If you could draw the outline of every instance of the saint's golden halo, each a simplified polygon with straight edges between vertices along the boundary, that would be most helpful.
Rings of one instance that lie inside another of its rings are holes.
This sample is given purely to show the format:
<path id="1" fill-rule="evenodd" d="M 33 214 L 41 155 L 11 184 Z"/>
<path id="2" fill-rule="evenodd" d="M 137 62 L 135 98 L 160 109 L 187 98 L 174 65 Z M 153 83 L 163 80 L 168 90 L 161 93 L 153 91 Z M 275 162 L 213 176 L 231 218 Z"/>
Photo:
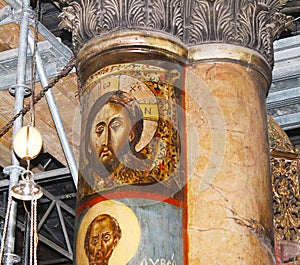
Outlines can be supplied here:
<path id="1" fill-rule="evenodd" d="M 84 243 L 87 229 L 91 222 L 98 216 L 102 214 L 107 214 L 115 218 L 118 222 L 122 232 L 122 235 L 118 244 L 114 250 L 112 255 L 109 261 L 109 265 L 126 265 L 134 255 L 138 248 L 139 243 L 140 239 L 140 226 L 137 218 L 135 214 L 129 207 L 122 203 L 117 201 L 111 200 L 100 202 L 91 207 L 88 211 L 84 216 L 82 220 L 79 228 L 78 233 L 76 244 L 76 260 L 80 261 L 80 265 L 89 265 L 88 260 L 84 248 Z"/>

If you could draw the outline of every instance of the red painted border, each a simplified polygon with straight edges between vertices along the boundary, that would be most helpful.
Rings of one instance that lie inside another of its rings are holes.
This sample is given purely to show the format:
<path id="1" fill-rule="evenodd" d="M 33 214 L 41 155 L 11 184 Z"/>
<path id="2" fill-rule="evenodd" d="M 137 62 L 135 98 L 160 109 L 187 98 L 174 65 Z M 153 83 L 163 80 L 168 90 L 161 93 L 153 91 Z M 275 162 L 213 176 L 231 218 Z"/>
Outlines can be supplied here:
<path id="1" fill-rule="evenodd" d="M 137 192 L 123 192 L 111 193 L 103 195 L 100 195 L 95 198 L 94 198 L 83 204 L 78 207 L 76 211 L 76 215 L 78 215 L 84 210 L 98 203 L 103 201 L 117 199 L 126 198 L 137 198 L 142 199 L 140 198 L 147 199 L 157 201 L 165 202 L 166 203 L 171 204 L 179 208 L 184 208 L 184 204 L 181 202 L 175 199 L 159 194 L 150 193 L 135 191 Z"/>
<path id="2" fill-rule="evenodd" d="M 188 237 L 188 187 L 187 183 L 188 179 L 188 174 L 186 169 L 184 172 L 184 176 L 186 185 L 183 187 L 184 201 L 183 213 L 182 217 L 182 221 L 183 245 L 183 257 L 184 265 L 188 265 L 189 242 Z M 186 106 L 185 102 L 186 96 L 185 86 L 186 76 L 186 67 L 188 66 L 184 66 L 183 68 L 182 66 L 182 92 L 183 92 L 181 105 L 184 111 L 185 114 L 186 112 Z M 184 137 L 183 141 L 184 143 L 184 164 L 183 168 L 188 168 L 187 161 L 187 147 L 186 142 L 187 144 L 186 133 L 186 118 L 184 115 L 183 123 L 183 127 L 184 135 L 182 132 L 182 137 Z"/>
<path id="3" fill-rule="evenodd" d="M 189 265 L 188 254 L 189 250 L 188 229 L 188 194 L 187 196 L 188 188 L 186 184 L 182 189 L 183 193 L 183 202 L 163 195 L 154 193 L 137 191 L 123 191 L 119 191 L 115 193 L 108 193 L 103 195 L 99 194 L 97 197 L 93 198 L 86 202 L 81 204 L 76 210 L 76 214 L 77 216 L 84 210 L 89 208 L 98 203 L 108 200 L 120 199 L 124 198 L 128 199 L 133 198 L 154 200 L 154 201 L 167 203 L 175 206 L 182 209 L 182 217 L 183 253 L 183 257 L 184 265 Z M 180 129 L 181 133 L 180 134 L 181 139 L 184 144 L 184 160 L 182 164 L 182 168 L 187 168 L 187 160 L 186 131 L 186 118 L 183 114 L 182 119 L 183 126 Z M 182 66 L 180 69 L 182 75 L 181 82 L 181 87 L 179 88 L 181 91 L 181 104 L 184 115 L 186 110 L 185 99 L 185 91 L 186 71 L 186 67 Z M 185 178 L 185 184 L 188 180 L 188 175 L 186 171 L 185 172 L 183 178 Z"/>

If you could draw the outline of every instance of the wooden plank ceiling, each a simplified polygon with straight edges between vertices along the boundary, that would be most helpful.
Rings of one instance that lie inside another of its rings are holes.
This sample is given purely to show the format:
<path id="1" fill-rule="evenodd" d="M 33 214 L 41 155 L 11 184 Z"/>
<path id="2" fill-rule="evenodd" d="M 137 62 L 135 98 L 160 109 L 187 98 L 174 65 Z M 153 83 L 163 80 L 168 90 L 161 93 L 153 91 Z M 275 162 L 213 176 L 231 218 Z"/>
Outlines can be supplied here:
<path id="1" fill-rule="evenodd" d="M 65 129 L 76 159 L 78 162 L 78 151 L 80 120 L 79 103 L 79 99 L 76 95 L 77 89 L 77 77 L 75 73 L 72 73 L 60 80 L 52 89 L 54 95 L 56 100 L 57 106 L 60 112 Z M 36 126 L 41 133 L 43 138 L 43 152 L 47 152 L 50 154 L 66 166 L 67 164 L 59 139 L 58 135 L 45 98 L 44 98 L 35 105 L 35 114 Z M 12 23 L 0 26 L 0 53 L 12 49 L 18 48 L 19 40 L 19 25 L 15 23 Z M 14 107 L 14 98 L 7 89 L 5 90 L 0 90 L 0 130 L 13 117 Z M 12 128 L 7 133 L 0 138 L 0 166 L 4 167 L 11 165 Z M 30 116 L 27 112 L 24 118 L 24 125 L 29 124 Z M 36 91 L 36 95 L 41 89 L 41 86 L 38 82 L 35 87 Z M 0 9 L 7 5 L 5 2 L 0 0 Z M 25 104 L 29 102 L 30 97 L 25 99 Z M 35 171 L 39 171 L 41 169 L 36 168 Z"/>

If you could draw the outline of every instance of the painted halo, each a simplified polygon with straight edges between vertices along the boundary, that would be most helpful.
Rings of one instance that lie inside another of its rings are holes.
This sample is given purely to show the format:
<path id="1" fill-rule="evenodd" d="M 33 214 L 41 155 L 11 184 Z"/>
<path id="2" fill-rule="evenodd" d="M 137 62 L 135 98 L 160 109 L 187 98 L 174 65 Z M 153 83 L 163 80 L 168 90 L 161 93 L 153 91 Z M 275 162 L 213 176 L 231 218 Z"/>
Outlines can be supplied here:
<path id="1" fill-rule="evenodd" d="M 88 227 L 94 218 L 102 214 L 107 214 L 115 218 L 118 222 L 122 232 L 122 235 L 116 247 L 113 252 L 108 264 L 111 265 L 126 265 L 134 255 L 137 251 L 140 239 L 140 232 L 141 234 L 139 223 L 137 218 L 133 211 L 127 206 L 123 203 L 111 200 L 107 200 L 96 204 L 97 205 L 92 206 L 84 216 L 79 227 L 78 232 L 76 244 L 76 260 L 79 261 L 80 259 L 80 265 L 89 265 L 88 259 L 85 253 L 84 246 L 85 238 Z"/>
<path id="2" fill-rule="evenodd" d="M 135 148 L 139 151 L 149 143 L 152 139 L 154 135 L 157 128 L 158 113 L 158 109 L 157 102 L 156 98 L 152 91 L 141 81 L 136 78 L 130 76 L 125 74 L 120 75 L 113 75 L 106 77 L 101 80 L 101 89 L 96 89 L 97 95 L 93 95 L 94 98 L 98 98 L 109 92 L 120 90 L 129 94 L 133 96 L 137 101 L 140 106 L 150 106 L 154 110 L 152 115 L 146 117 L 144 112 L 144 129 L 142 133 L 140 141 Z"/>

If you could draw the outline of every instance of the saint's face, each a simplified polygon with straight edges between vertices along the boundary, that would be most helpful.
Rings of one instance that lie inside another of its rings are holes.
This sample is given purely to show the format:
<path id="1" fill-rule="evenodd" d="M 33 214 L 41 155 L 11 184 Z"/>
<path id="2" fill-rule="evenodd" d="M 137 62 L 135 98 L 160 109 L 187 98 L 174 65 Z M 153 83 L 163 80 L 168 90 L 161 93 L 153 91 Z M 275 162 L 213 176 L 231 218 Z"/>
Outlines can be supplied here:
<path id="1" fill-rule="evenodd" d="M 105 217 L 94 221 L 91 227 L 89 239 L 89 244 L 88 249 L 89 257 L 88 257 L 90 265 L 104 265 L 108 264 L 109 259 L 112 254 L 115 244 L 115 239 L 114 234 L 113 227 L 111 223 L 111 219 L 109 217 Z"/>
<path id="2" fill-rule="evenodd" d="M 93 148 L 96 155 L 101 162 L 105 165 L 113 165 L 117 161 L 125 154 L 129 151 L 129 142 L 132 138 L 131 127 L 131 122 L 128 114 L 126 109 L 120 105 L 113 103 L 107 103 L 101 108 L 95 117 L 92 124 L 91 131 L 91 139 Z"/>

